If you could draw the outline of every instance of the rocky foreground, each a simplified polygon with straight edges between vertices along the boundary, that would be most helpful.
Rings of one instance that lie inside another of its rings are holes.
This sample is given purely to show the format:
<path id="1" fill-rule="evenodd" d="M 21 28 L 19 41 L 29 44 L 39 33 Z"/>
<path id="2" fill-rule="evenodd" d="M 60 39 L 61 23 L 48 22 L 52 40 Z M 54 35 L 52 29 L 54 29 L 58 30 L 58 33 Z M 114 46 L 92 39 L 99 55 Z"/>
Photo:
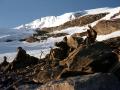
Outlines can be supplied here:
<path id="1" fill-rule="evenodd" d="M 74 77 L 69 78 L 62 80 L 50 82 L 45 85 L 42 86 L 37 89 L 38 90 L 119 90 L 120 86 L 119 87 L 120 83 L 119 81 L 116 77 L 116 76 L 113 75 L 108 73 L 103 73 L 105 74 L 101 73 L 94 73 L 96 74 L 85 75 Z"/>
<path id="2" fill-rule="evenodd" d="M 119 63 L 120 57 L 120 37 L 118 37 L 107 40 L 101 42 L 97 42 L 97 41 L 88 46 L 84 45 L 84 43 L 81 43 L 81 38 L 80 40 L 78 36 L 74 40 L 72 36 L 71 38 L 67 38 L 72 40 L 71 45 L 71 47 L 68 47 L 69 45 L 65 47 L 65 42 L 64 45 L 59 43 L 63 43 L 63 41 L 56 43 L 57 48 L 51 49 L 50 53 L 44 58 L 43 59 L 39 59 L 34 57 L 27 54 L 26 54 L 25 50 L 18 51 L 18 53 L 15 59 L 12 63 L 5 62 L 1 63 L 0 68 L 1 66 L 0 73 L 0 90 L 12 90 L 10 89 L 17 90 L 22 90 L 20 89 L 27 90 L 25 89 L 38 90 L 119 90 L 120 86 L 120 80 L 119 82 L 120 76 L 120 67 Z M 72 45 L 78 45 L 77 48 L 73 48 Z M 65 51 L 69 49 L 69 53 Z"/>

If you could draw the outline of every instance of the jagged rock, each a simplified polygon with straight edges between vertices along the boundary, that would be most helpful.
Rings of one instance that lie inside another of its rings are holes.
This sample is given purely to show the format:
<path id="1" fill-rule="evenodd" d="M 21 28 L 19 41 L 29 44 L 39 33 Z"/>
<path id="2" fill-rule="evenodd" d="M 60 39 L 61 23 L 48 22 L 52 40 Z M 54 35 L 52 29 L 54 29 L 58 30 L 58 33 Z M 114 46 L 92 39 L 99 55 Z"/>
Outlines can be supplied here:
<path id="1" fill-rule="evenodd" d="M 58 52 L 59 58 L 57 59 L 63 59 L 67 57 L 68 55 L 68 54 L 70 47 L 69 47 L 67 42 L 68 40 L 66 36 L 65 38 L 64 36 L 63 41 L 59 42 L 56 42 L 55 45 L 56 46 L 59 48 L 59 51 L 57 50 L 59 53 Z M 57 53 L 57 52 L 56 51 L 56 53 Z M 57 54 L 56 55 L 57 57 Z"/>
<path id="2" fill-rule="evenodd" d="M 39 60 L 38 58 L 31 56 L 27 54 L 26 53 L 26 58 L 22 60 L 17 61 L 13 61 L 11 64 L 12 70 L 16 70 L 23 69 L 28 66 L 34 65 L 38 64 Z"/>
<path id="3" fill-rule="evenodd" d="M 106 73 L 109 68 L 110 70 L 110 66 L 111 68 L 113 64 L 114 65 L 117 61 L 118 63 L 118 56 L 114 53 L 112 53 L 112 51 L 111 47 L 110 47 L 107 45 L 101 42 L 98 42 L 88 47 L 82 47 L 82 46 L 79 48 L 78 48 L 72 52 L 69 56 L 69 57 L 62 61 L 60 61 L 62 65 L 68 64 L 67 65 L 69 66 L 69 70 L 72 71 L 81 71 L 85 72 L 87 71 L 91 72 L 92 73 L 94 71 L 93 68 L 97 68 L 96 69 L 95 73 L 97 71 L 101 72 L 105 72 L 103 71 L 105 70 Z M 106 65 L 108 65 L 108 68 L 107 66 L 106 70 L 104 69 Z M 93 63 L 97 63 L 94 67 Z M 96 67 L 98 66 L 99 68 Z M 89 70 L 90 68 L 90 71 Z"/>
<path id="4" fill-rule="evenodd" d="M 52 74 L 49 74 L 50 75 L 49 77 L 49 81 L 51 77 L 54 79 L 60 79 L 62 77 L 67 77 L 79 75 L 84 75 L 92 73 L 101 72 L 105 73 L 109 72 L 109 71 L 115 64 L 119 62 L 119 58 L 117 54 L 113 52 L 113 48 L 109 45 L 107 43 L 103 43 L 106 41 L 103 42 L 98 42 L 91 44 L 93 45 L 87 46 L 81 44 L 78 48 L 77 48 L 71 52 L 69 53 L 68 57 L 62 60 L 59 60 L 57 61 L 56 59 L 52 61 L 51 62 L 49 65 L 50 65 L 49 70 L 50 68 Z M 40 74 L 35 74 L 37 75 L 37 79 L 40 81 L 37 81 L 42 83 L 43 78 L 41 78 L 44 74 L 42 75 L 40 70 Z M 54 64 L 54 61 L 60 62 L 61 63 Z M 114 38 L 112 42 L 114 42 L 117 40 L 115 39 Z M 48 72 L 47 71 L 44 73 L 47 73 L 47 76 L 48 74 Z M 48 60 L 50 59 L 48 58 L 47 58 Z M 59 67 L 63 67 L 61 68 L 59 68 Z M 46 63 L 45 66 L 47 65 Z M 39 68 L 38 71 L 39 73 Z M 47 70 L 49 69 L 46 69 L 46 71 Z M 41 74 L 42 76 L 39 75 Z M 57 67 L 58 67 L 57 69 L 56 67 Z M 47 82 L 46 80 L 45 82 Z M 72 74 L 73 73 L 75 74 Z"/>
<path id="5" fill-rule="evenodd" d="M 10 71 L 13 70 L 14 71 L 15 70 L 24 69 L 28 66 L 29 66 L 33 65 L 38 64 L 39 60 L 38 58 L 31 56 L 29 54 L 28 55 L 24 49 L 21 48 L 23 47 L 18 47 L 18 51 L 16 56 L 14 60 L 12 61 L 14 62 L 11 62 L 6 70 L 6 71 Z"/>
<path id="6" fill-rule="evenodd" d="M 1 71 L 4 72 L 5 71 L 9 64 L 8 60 L 7 62 L 7 58 L 8 57 L 4 56 L 4 60 L 0 65 L 0 73 Z"/>

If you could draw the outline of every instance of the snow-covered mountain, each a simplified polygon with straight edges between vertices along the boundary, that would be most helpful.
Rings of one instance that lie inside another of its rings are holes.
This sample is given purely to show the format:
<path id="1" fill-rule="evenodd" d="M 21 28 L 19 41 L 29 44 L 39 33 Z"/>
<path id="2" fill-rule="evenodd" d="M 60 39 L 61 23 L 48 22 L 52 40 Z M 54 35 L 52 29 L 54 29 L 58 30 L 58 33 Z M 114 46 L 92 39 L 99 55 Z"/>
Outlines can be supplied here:
<path id="1" fill-rule="evenodd" d="M 81 16 L 88 15 L 96 14 L 103 13 L 107 13 L 105 12 L 111 13 L 106 17 L 104 18 L 106 19 L 110 19 L 110 17 L 111 17 L 116 13 L 120 11 L 120 7 L 115 8 L 111 8 L 105 7 L 106 8 L 101 8 L 88 10 L 75 12 L 67 13 L 64 14 L 59 16 L 49 16 L 43 17 L 39 19 L 37 19 L 29 23 L 25 24 L 23 24 L 14 28 L 15 29 L 28 29 L 26 30 L 31 29 L 41 28 L 40 29 L 44 28 L 55 27 L 63 24 L 69 21 L 76 19 Z M 116 16 L 116 18 L 119 18 L 120 16 Z"/>
<path id="2" fill-rule="evenodd" d="M 27 24 L 24 24 L 14 28 L 15 29 L 33 29 L 40 28 L 51 27 L 58 26 L 66 22 L 74 19 L 80 16 L 82 14 L 78 13 L 68 13 L 64 14 L 60 16 L 50 16 L 44 17 L 40 19 L 37 19 Z"/>
<path id="3" fill-rule="evenodd" d="M 42 29 L 45 28 L 49 28 L 48 30 L 57 26 L 58 28 L 59 26 L 61 30 L 58 31 L 57 30 L 53 32 L 54 34 L 57 33 L 66 33 L 70 35 L 76 33 L 85 32 L 88 28 L 87 24 L 85 24 L 81 26 L 78 25 L 74 26 L 70 26 L 73 24 L 77 24 L 74 22 L 78 21 L 78 24 L 80 19 L 82 23 L 82 16 L 84 19 L 87 18 L 88 21 L 89 19 L 89 15 L 95 16 L 93 15 L 103 13 L 109 13 L 101 17 L 101 15 L 97 17 L 92 17 L 93 19 L 96 18 L 92 22 L 88 23 L 92 26 L 96 26 L 97 25 L 99 30 L 106 30 L 104 26 L 111 27 L 106 29 L 110 30 L 115 29 L 109 33 L 108 33 L 105 35 L 102 34 L 101 36 L 100 33 L 97 37 L 97 41 L 100 41 L 108 39 L 114 37 L 120 36 L 120 21 L 119 22 L 120 16 L 120 7 L 113 8 L 109 8 L 105 7 L 107 8 L 101 8 L 88 10 L 75 12 L 69 13 L 64 14 L 60 16 L 54 16 L 44 17 L 40 19 L 34 20 L 34 21 L 27 24 L 24 24 L 20 26 L 15 27 L 14 29 L 10 29 L 4 30 L 5 29 L 0 29 L 0 63 L 3 59 L 3 56 L 7 56 L 10 62 L 11 61 L 12 61 L 15 56 L 16 52 L 16 48 L 19 46 L 23 47 L 26 51 L 27 49 L 27 53 L 34 56 L 39 57 L 42 50 L 44 52 L 43 56 L 49 52 L 50 48 L 54 46 L 54 42 L 59 41 L 60 41 L 63 39 L 63 35 L 62 37 L 56 37 L 58 38 L 51 37 L 46 40 L 45 40 L 41 42 L 28 43 L 24 41 L 25 42 L 20 42 L 19 40 L 25 37 L 33 34 L 35 32 L 31 30 L 28 29 L 34 29 L 38 28 Z M 65 24 L 68 25 L 67 28 L 63 28 L 61 29 L 61 26 Z M 14 40 L 11 42 L 6 42 L 6 40 Z M 103 22 L 107 22 L 107 26 L 106 23 Z M 102 25 L 101 22 L 99 21 L 102 21 Z M 100 25 L 98 25 L 99 23 L 100 22 Z M 18 30 L 21 29 L 23 30 Z M 85 17 L 86 15 L 87 17 Z M 68 23 L 66 24 L 64 23 Z M 119 30 L 117 30 L 118 28 Z M 96 19 L 97 18 L 97 21 Z M 102 26 L 102 29 L 101 28 Z M 118 31 L 115 31 L 116 30 Z"/>

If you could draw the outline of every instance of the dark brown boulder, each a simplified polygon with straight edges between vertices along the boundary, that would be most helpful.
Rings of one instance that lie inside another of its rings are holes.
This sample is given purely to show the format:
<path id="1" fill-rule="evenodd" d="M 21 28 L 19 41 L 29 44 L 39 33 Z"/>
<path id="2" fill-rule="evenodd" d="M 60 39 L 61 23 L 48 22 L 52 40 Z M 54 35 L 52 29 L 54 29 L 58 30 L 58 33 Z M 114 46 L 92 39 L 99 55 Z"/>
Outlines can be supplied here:
<path id="1" fill-rule="evenodd" d="M 98 59 L 94 61 L 90 64 L 90 67 L 92 67 L 93 72 L 108 72 L 117 62 L 118 64 L 118 57 L 115 53 L 111 52 L 106 52 L 108 53 L 104 53 L 100 54 Z"/>
<path id="2" fill-rule="evenodd" d="M 99 68 L 101 68 L 101 71 L 99 72 L 104 72 L 105 69 L 102 68 L 102 65 L 105 64 L 106 64 L 105 66 L 108 64 L 112 63 L 111 64 L 110 66 L 108 65 L 110 67 L 108 67 L 106 71 L 108 70 L 108 68 L 112 67 L 112 65 L 114 65 L 118 60 L 118 58 L 116 54 L 112 53 L 111 48 L 103 43 L 95 43 L 95 44 L 89 47 L 85 48 L 84 48 L 80 51 L 79 52 L 76 56 L 77 57 L 73 57 L 77 60 L 74 60 L 73 64 L 71 65 L 71 69 L 74 70 L 80 70 L 78 69 L 82 70 L 81 68 L 83 67 L 84 70 L 86 64 L 86 68 L 87 67 L 92 63 L 97 62 L 99 64 Z M 112 56 L 111 57 L 111 58 L 108 57 Z M 97 63 L 96 66 L 98 66 Z M 107 63 L 104 62 L 109 62 Z"/>
<path id="3" fill-rule="evenodd" d="M 68 41 L 67 37 L 65 37 L 64 36 L 63 41 L 59 42 L 57 42 L 56 41 L 55 46 L 59 47 L 57 48 L 51 49 L 51 52 L 50 52 L 54 58 L 62 60 L 63 59 L 67 57 L 69 52 L 70 48 L 68 45 L 67 41 Z"/>
<path id="4" fill-rule="evenodd" d="M 38 58 L 31 56 L 29 54 L 28 55 L 24 49 L 21 48 L 23 47 L 18 47 L 18 51 L 16 56 L 14 60 L 12 60 L 14 61 L 10 63 L 7 69 L 8 70 L 14 70 L 25 69 L 25 67 L 33 65 L 38 64 L 39 60 Z"/>
<path id="5" fill-rule="evenodd" d="M 62 65 L 68 64 L 66 65 L 70 66 L 68 67 L 70 71 L 79 71 L 91 73 L 98 72 L 107 72 L 117 61 L 118 63 L 118 56 L 114 53 L 112 53 L 112 51 L 111 47 L 110 47 L 107 45 L 101 42 L 98 42 L 88 47 L 82 47 L 81 45 L 81 48 L 79 48 L 73 51 L 74 53 L 69 55 L 68 59 L 63 59 L 65 60 L 61 61 Z M 95 63 L 97 64 L 94 64 Z M 107 69 L 104 69 L 105 68 Z"/>
<path id="6" fill-rule="evenodd" d="M 4 56 L 4 60 L 0 65 L 0 71 L 4 72 L 8 66 L 9 64 L 8 60 L 7 62 L 7 58 L 8 57 Z"/>

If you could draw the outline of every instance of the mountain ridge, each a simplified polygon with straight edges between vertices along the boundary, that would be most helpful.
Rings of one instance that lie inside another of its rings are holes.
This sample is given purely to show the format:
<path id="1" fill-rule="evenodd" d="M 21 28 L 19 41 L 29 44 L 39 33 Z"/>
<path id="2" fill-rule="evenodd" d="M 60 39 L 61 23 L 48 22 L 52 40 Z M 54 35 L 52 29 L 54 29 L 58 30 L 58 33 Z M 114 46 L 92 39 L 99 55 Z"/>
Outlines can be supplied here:
<path id="1" fill-rule="evenodd" d="M 71 11 L 71 13 L 66 13 L 62 15 L 58 16 L 49 16 L 43 17 L 39 19 L 37 19 L 27 24 L 24 24 L 14 28 L 15 29 L 30 29 L 43 28 L 47 26 L 50 27 L 58 26 L 70 20 L 72 20 L 80 16 L 80 13 L 75 13 L 74 15 Z"/>
<path id="2" fill-rule="evenodd" d="M 63 14 L 59 16 L 49 16 L 43 17 L 39 19 L 37 19 L 29 23 L 20 25 L 21 26 L 14 27 L 14 29 L 28 29 L 26 30 L 30 29 L 34 29 L 41 28 L 39 29 L 46 28 L 55 27 L 63 24 L 67 22 L 78 18 L 79 17 L 87 15 L 90 15 L 102 13 L 110 13 L 110 15 L 119 11 L 120 9 L 120 7 L 111 8 L 107 7 L 103 7 L 105 8 L 99 8 L 87 10 L 81 11 L 72 12 Z M 110 19 L 109 16 L 108 18 L 104 18 L 106 19 Z"/>

